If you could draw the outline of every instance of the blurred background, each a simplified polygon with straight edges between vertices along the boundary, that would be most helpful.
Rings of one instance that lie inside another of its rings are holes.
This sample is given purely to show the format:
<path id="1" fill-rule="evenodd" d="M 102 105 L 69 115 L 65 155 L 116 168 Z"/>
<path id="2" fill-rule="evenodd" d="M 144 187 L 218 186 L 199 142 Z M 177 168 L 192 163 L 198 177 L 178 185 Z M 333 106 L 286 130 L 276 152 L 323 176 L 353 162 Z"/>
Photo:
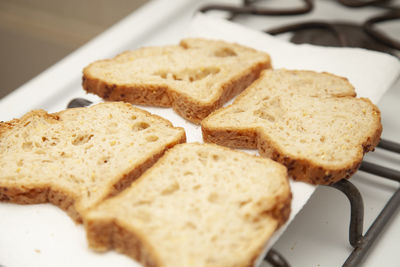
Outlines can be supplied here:
<path id="1" fill-rule="evenodd" d="M 58 61 L 144 4 L 148 0 L 70 0 L 66 1 L 60 0 L 0 0 L 0 98 L 1 98 L 31 79 Z"/>

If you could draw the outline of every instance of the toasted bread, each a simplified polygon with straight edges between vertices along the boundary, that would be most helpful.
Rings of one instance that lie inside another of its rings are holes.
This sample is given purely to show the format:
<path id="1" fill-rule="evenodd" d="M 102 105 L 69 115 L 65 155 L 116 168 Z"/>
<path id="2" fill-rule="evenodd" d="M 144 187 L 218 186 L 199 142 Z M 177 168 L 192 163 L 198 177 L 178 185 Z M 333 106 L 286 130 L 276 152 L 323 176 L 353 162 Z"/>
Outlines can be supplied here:
<path id="1" fill-rule="evenodd" d="M 171 149 L 152 167 L 122 193 L 101 203 L 85 216 L 85 225 L 90 246 L 99 251 L 103 251 L 114 248 L 134 258 L 145 266 L 252 266 L 275 230 L 289 218 L 291 195 L 286 168 L 273 161 L 215 145 L 191 143 L 178 145 Z"/>
<path id="2" fill-rule="evenodd" d="M 134 104 L 165 107 L 172 107 L 177 113 L 191 122 L 198 123 L 210 113 L 220 107 L 228 100 L 242 91 L 258 77 L 261 70 L 269 68 L 271 64 L 269 54 L 239 45 L 222 41 L 195 38 L 182 40 L 179 45 L 175 45 L 155 47 L 147 47 L 123 53 L 112 59 L 95 61 L 83 70 L 83 87 L 88 92 L 96 94 L 106 100 L 124 101 Z"/>
<path id="3" fill-rule="evenodd" d="M 379 141 L 382 130 L 379 110 L 370 100 L 363 98 L 356 98 L 353 86 L 344 78 L 329 74 L 309 71 L 265 70 L 257 81 L 236 98 L 232 105 L 214 112 L 202 122 L 202 132 L 204 141 L 236 148 L 257 148 L 262 156 L 271 158 L 287 166 L 290 175 L 293 179 L 307 182 L 313 184 L 330 184 L 338 181 L 343 178 L 349 178 L 358 168 L 361 163 L 364 153 L 374 149 Z"/>
<path id="4" fill-rule="evenodd" d="M 111 102 L 98 104 L 88 108 L 80 108 L 70 109 L 53 114 L 49 114 L 42 110 L 33 111 L 18 119 L 0 124 L 0 200 L 23 204 L 29 204 L 50 202 L 65 210 L 76 222 L 81 222 L 85 211 L 99 202 L 121 191 L 153 164 L 168 148 L 185 141 L 185 133 L 183 129 L 172 127 L 171 123 L 159 117 L 125 103 Z"/>

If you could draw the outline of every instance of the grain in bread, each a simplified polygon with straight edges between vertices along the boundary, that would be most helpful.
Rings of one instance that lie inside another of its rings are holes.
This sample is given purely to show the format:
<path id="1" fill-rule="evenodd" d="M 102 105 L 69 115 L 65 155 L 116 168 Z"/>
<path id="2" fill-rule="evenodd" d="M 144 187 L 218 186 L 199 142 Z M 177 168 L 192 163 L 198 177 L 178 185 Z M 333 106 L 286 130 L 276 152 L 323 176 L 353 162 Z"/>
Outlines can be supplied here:
<path id="1" fill-rule="evenodd" d="M 301 180 L 314 184 L 331 184 L 343 178 L 349 178 L 358 168 L 363 158 L 363 154 L 373 149 L 379 141 L 382 129 L 379 110 L 370 100 L 363 98 L 356 98 L 354 88 L 345 78 L 326 73 L 318 73 L 310 71 L 268 70 L 261 74 L 260 79 L 255 82 L 236 99 L 232 105 L 214 112 L 202 122 L 203 139 L 207 142 L 211 142 L 231 147 L 242 148 L 257 148 L 262 156 L 269 157 L 287 166 L 290 176 L 297 180 Z"/>
<path id="2" fill-rule="evenodd" d="M 285 167 L 269 159 L 253 156 L 216 145 L 191 143 L 178 145 L 171 149 L 152 167 L 122 193 L 103 202 L 89 212 L 85 218 L 85 225 L 90 247 L 100 251 L 114 248 L 134 258 L 145 266 L 252 266 L 255 260 L 274 231 L 287 220 L 290 210 L 291 195 Z"/>
<path id="3" fill-rule="evenodd" d="M 8 122 L 0 123 L 0 200 L 23 204 L 29 204 L 50 202 L 66 210 L 73 219 L 80 222 L 86 210 L 106 198 L 119 192 L 126 187 L 161 156 L 165 150 L 177 144 L 185 141 L 185 133 L 183 129 L 172 127 L 171 123 L 159 117 L 125 103 L 110 102 L 100 104 L 87 108 L 80 108 L 70 109 L 53 114 L 40 110 L 29 112 L 21 118 Z"/>
<path id="4" fill-rule="evenodd" d="M 175 45 L 155 47 L 147 47 L 125 52 L 112 59 L 100 60 L 89 65 L 83 71 L 83 87 L 88 92 L 96 94 L 106 100 L 124 101 L 128 103 L 152 106 L 171 107 L 180 115 L 192 122 L 198 123 L 211 112 L 220 107 L 228 100 L 242 91 L 258 77 L 261 70 L 270 67 L 270 58 L 268 54 L 236 44 L 220 41 L 197 38 L 183 39 L 179 45 Z"/>

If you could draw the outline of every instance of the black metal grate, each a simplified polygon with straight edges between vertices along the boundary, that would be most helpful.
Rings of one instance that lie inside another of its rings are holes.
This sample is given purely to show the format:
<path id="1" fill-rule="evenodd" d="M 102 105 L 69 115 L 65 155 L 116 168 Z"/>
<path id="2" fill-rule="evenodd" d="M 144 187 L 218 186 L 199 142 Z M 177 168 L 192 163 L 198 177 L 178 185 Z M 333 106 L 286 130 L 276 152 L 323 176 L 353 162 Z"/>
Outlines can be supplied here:
<path id="1" fill-rule="evenodd" d="M 368 6 L 373 6 L 385 12 L 375 17 L 370 18 L 360 25 L 343 22 L 322 21 L 322 20 L 298 22 L 271 29 L 266 29 L 265 32 L 274 35 L 289 32 L 293 32 L 297 35 L 292 37 L 291 41 L 297 43 L 310 43 L 318 45 L 338 46 L 347 47 L 363 47 L 372 50 L 380 51 L 398 56 L 395 51 L 400 50 L 400 41 L 393 38 L 375 27 L 376 24 L 385 21 L 400 19 L 400 6 L 390 5 L 395 1 L 387 0 L 371 0 L 367 1 L 357 0 L 337 0 L 342 5 L 351 8 L 362 8 Z M 286 9 L 277 8 L 273 9 L 258 6 L 254 4 L 262 0 L 243 0 L 241 5 L 233 5 L 211 4 L 204 6 L 199 9 L 200 12 L 208 12 L 214 10 L 227 12 L 229 15 L 228 19 L 233 20 L 239 15 L 274 16 L 278 16 L 299 15 L 311 12 L 314 8 L 314 0 L 303 0 L 303 5 L 299 7 Z M 335 37 L 333 41 L 329 33 Z M 321 29 L 325 30 L 321 32 Z"/>
<path id="2" fill-rule="evenodd" d="M 225 11 L 231 13 L 231 18 L 237 15 L 249 15 L 270 16 L 294 15 L 298 15 L 308 13 L 312 11 L 314 7 L 313 0 L 302 0 L 303 4 L 301 7 L 288 9 L 275 9 L 263 8 L 252 5 L 258 0 L 244 0 L 242 6 L 232 5 L 212 4 L 204 6 L 199 9 L 200 12 L 207 12 L 212 10 Z"/>
<path id="3" fill-rule="evenodd" d="M 343 192 L 349 199 L 351 207 L 351 211 L 349 233 L 349 241 L 354 249 L 343 265 L 344 266 L 358 266 L 362 261 L 366 255 L 369 249 L 397 209 L 400 204 L 400 186 L 393 194 L 367 231 L 363 236 L 363 229 L 364 205 L 361 195 L 356 187 L 350 182 L 346 180 L 342 180 L 330 186 Z M 380 176 L 380 177 L 389 179 L 400 182 L 400 171 L 395 170 L 370 163 L 364 161 L 359 170 Z M 400 145 L 390 141 L 382 140 L 381 142 L 385 143 L 389 142 L 399 150 Z"/>

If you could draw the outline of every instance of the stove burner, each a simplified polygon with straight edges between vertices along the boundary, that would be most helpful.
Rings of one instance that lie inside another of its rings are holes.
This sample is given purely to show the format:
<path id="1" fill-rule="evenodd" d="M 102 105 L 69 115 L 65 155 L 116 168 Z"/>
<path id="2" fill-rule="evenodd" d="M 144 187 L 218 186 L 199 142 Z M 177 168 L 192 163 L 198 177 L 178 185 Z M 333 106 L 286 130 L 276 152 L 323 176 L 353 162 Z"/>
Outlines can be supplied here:
<path id="1" fill-rule="evenodd" d="M 307 43 L 323 46 L 346 47 L 359 47 L 387 53 L 394 54 L 394 50 L 373 38 L 363 30 L 362 26 L 355 24 L 342 22 L 330 23 L 319 21 L 312 21 L 308 22 L 298 23 L 265 31 L 273 35 L 288 32 L 294 32 L 291 41 L 298 44 Z"/>

